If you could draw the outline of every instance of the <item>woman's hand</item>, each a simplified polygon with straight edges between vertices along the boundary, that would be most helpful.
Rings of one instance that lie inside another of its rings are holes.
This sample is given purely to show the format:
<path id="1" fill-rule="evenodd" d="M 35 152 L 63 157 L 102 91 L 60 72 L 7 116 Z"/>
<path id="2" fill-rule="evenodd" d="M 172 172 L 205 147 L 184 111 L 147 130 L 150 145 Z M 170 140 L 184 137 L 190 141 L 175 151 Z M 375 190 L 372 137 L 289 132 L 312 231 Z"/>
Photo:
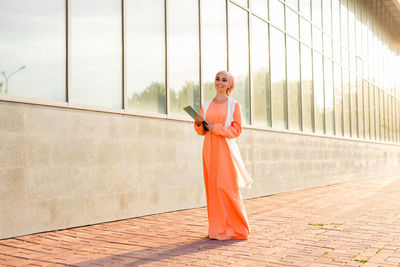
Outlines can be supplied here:
<path id="1" fill-rule="evenodd" d="M 200 126 L 204 120 L 203 116 L 199 114 L 197 114 L 195 120 L 197 126 Z"/>
<path id="2" fill-rule="evenodd" d="M 208 125 L 204 125 L 206 126 L 208 130 L 212 131 L 212 130 L 214 126 L 214 124 L 206 124 Z"/>

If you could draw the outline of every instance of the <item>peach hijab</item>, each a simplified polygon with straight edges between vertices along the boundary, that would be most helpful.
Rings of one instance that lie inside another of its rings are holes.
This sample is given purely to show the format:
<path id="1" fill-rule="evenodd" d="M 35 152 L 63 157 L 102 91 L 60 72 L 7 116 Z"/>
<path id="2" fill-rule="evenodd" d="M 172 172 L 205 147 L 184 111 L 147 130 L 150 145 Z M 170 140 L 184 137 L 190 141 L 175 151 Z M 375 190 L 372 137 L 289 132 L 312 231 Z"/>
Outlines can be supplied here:
<path id="1" fill-rule="evenodd" d="M 224 75 L 227 79 L 228 83 L 228 87 L 226 92 L 229 97 L 230 94 L 233 90 L 235 86 L 235 81 L 233 75 L 231 74 L 227 71 L 221 70 L 223 71 L 219 71 L 216 75 L 216 78 L 218 74 L 220 74 Z"/>

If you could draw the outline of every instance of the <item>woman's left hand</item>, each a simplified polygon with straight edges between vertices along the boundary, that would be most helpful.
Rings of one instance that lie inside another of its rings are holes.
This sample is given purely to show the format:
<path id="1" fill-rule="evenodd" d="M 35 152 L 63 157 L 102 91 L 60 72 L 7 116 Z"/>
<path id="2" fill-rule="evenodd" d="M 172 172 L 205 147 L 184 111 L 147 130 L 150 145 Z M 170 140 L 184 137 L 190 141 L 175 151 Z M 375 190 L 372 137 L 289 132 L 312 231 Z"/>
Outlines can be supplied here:
<path id="1" fill-rule="evenodd" d="M 214 126 L 214 124 L 207 124 L 206 126 L 208 130 L 212 131 L 212 130 Z"/>

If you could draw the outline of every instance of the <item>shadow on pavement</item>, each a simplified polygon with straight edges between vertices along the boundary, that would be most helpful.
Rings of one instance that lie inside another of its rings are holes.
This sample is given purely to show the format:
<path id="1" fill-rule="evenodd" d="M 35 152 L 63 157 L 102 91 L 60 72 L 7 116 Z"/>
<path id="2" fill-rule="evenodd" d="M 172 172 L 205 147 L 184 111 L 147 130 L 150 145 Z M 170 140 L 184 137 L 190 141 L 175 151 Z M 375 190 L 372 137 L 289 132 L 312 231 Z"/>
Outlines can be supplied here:
<path id="1" fill-rule="evenodd" d="M 177 257 L 209 250 L 216 249 L 234 244 L 240 242 L 247 240 L 243 240 L 233 239 L 224 241 L 216 240 L 212 240 L 206 237 L 196 241 L 182 245 L 178 244 L 167 244 L 156 247 L 149 247 L 133 251 L 92 260 L 76 263 L 71 263 L 70 266 L 136 266 L 164 260 L 173 257 Z"/>

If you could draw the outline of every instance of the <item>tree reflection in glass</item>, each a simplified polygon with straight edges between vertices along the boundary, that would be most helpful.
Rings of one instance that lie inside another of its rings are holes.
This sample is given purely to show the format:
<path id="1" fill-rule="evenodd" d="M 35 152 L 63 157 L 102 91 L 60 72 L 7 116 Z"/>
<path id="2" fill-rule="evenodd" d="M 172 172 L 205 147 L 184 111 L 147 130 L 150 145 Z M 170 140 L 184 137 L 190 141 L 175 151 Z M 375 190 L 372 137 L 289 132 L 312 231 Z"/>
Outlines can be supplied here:
<path id="1" fill-rule="evenodd" d="M 39 98 L 60 101 L 66 101 L 65 72 L 65 51 L 66 47 L 65 42 L 65 1 L 61 0 L 0 0 L 0 93 L 16 96 Z"/>
<path id="2" fill-rule="evenodd" d="M 170 0 L 167 7 L 168 29 L 168 66 L 169 100 L 170 107 L 169 114 L 179 114 L 186 115 L 183 108 L 189 104 L 199 111 L 199 56 L 198 11 L 198 1 L 192 0 Z"/>
<path id="3" fill-rule="evenodd" d="M 226 23 L 226 18 L 225 13 L 226 8 L 225 4 L 225 0 L 201 0 L 201 30 L 202 68 L 203 100 L 207 100 L 212 99 L 215 95 L 215 89 L 214 82 L 215 76 L 218 71 L 227 69 Z"/>
<path id="4" fill-rule="evenodd" d="M 269 74 L 268 31 L 268 24 L 261 20 L 253 16 L 252 17 L 252 40 L 251 44 L 252 58 L 252 77 L 253 99 L 254 113 L 253 120 L 255 125 L 266 126 L 271 127 L 271 116 L 269 78 Z"/>
<path id="5" fill-rule="evenodd" d="M 249 124 L 250 122 L 249 88 L 249 76 L 248 69 L 249 71 L 248 42 L 248 12 L 229 2 L 229 71 L 235 78 L 236 85 L 231 95 L 235 99 L 240 102 L 242 110 L 244 124 Z"/>
<path id="6" fill-rule="evenodd" d="M 165 47 L 164 24 L 164 0 L 157 0 L 139 1 L 131 0 L 126 2 L 126 73 L 127 75 L 126 82 L 128 102 L 128 107 L 136 110 L 165 113 Z M 146 27 L 143 27 L 143 22 L 146 22 Z"/>

